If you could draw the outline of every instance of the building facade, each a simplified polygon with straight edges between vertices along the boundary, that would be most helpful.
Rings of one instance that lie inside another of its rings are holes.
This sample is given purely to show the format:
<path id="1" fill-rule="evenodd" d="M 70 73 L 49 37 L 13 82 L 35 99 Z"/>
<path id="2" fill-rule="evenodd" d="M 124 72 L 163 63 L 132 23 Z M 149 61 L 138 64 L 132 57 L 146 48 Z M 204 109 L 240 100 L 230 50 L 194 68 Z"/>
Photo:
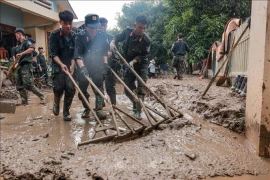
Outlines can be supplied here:
<path id="1" fill-rule="evenodd" d="M 36 47 L 40 47 L 40 46 L 44 48 L 45 55 L 48 60 L 49 54 L 49 49 L 48 49 L 50 33 L 54 30 L 60 28 L 58 13 L 63 10 L 67 10 L 71 11 L 74 15 L 75 19 L 78 19 L 70 4 L 68 0 L 16 0 L 18 1 L 10 0 L 0 0 L 0 30 L 2 33 L 2 42 L 0 45 L 6 49 L 9 53 L 11 48 L 16 45 L 16 41 L 15 37 L 14 32 L 16 28 L 23 28 L 25 31 L 28 37 L 31 37 L 35 39 L 37 44 Z"/>

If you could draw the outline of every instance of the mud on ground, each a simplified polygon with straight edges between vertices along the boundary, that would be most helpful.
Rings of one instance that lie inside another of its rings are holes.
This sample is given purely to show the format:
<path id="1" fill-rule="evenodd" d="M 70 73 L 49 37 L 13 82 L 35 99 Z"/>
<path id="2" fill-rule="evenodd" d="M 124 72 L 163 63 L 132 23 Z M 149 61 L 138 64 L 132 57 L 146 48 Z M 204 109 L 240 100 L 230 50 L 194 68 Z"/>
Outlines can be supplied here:
<path id="1" fill-rule="evenodd" d="M 95 123 L 92 118 L 81 119 L 80 114 L 83 110 L 82 106 L 76 95 L 71 110 L 74 119 L 70 122 L 64 122 L 61 114 L 57 117 L 52 115 L 53 98 L 51 92 L 47 92 L 47 106 L 39 105 L 37 97 L 31 94 L 29 106 L 18 106 L 15 115 L 5 114 L 6 118 L 0 121 L 1 138 L 0 145 L 1 162 L 0 167 L 0 177 L 7 179 L 47 180 L 70 179 L 90 179 L 94 174 L 110 180 L 119 179 L 201 179 L 222 176 L 258 175 L 269 174 L 269 164 L 246 146 L 247 141 L 244 136 L 230 131 L 202 120 L 198 117 L 196 111 L 191 112 L 189 108 L 195 105 L 191 102 L 196 100 L 202 90 L 202 86 L 206 86 L 204 80 L 197 82 L 202 84 L 193 88 L 191 78 L 187 78 L 183 81 L 163 80 L 149 80 L 149 85 L 163 97 L 167 96 L 168 100 L 177 108 L 183 108 L 184 118 L 177 119 L 169 124 L 164 124 L 147 136 L 122 143 L 108 143 L 87 145 L 77 148 L 77 143 L 88 139 Z M 119 89 L 117 97 L 118 105 L 127 110 L 132 108 L 131 104 L 122 93 L 123 89 Z M 158 105 L 152 98 L 147 103 L 158 109 Z M 178 95 L 171 96 L 165 94 L 173 92 Z M 190 93 L 191 98 L 181 95 Z M 228 92 L 222 88 L 219 92 Z M 209 103 L 214 101 L 208 100 L 202 100 Z M 91 104 L 95 100 L 92 95 Z M 208 97 L 216 97 L 218 93 L 214 95 Z M 231 99 L 227 101 L 233 103 Z"/>
<path id="2" fill-rule="evenodd" d="M 179 109 L 190 110 L 199 115 L 203 119 L 207 121 L 215 124 L 220 125 L 233 131 L 240 133 L 244 131 L 245 102 L 245 97 L 241 97 L 236 93 L 232 92 L 229 87 L 218 87 L 213 84 L 207 94 L 203 98 L 202 95 L 205 89 L 209 80 L 205 79 L 199 79 L 198 77 L 190 76 L 185 76 L 184 80 L 180 81 L 171 79 L 153 79 L 148 83 L 152 90 L 160 96 L 163 100 Z M 147 99 L 153 107 L 157 101 L 154 98 L 150 97 Z"/>

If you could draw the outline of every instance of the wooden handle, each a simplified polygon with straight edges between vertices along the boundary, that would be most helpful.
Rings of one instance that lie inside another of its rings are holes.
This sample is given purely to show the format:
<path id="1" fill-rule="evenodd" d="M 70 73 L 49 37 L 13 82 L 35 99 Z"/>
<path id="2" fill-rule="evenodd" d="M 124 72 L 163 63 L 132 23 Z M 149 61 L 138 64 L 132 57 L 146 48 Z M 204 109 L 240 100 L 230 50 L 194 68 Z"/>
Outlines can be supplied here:
<path id="1" fill-rule="evenodd" d="M 229 59 L 237 45 L 238 45 L 241 39 L 242 38 L 249 27 L 249 26 L 248 24 L 240 36 L 237 41 L 234 45 L 230 51 L 228 55 L 224 61 L 221 65 L 220 67 L 213 78 L 211 80 L 205 90 L 202 96 L 205 96 L 207 92 L 218 75 L 223 67 Z"/>
<path id="2" fill-rule="evenodd" d="M 68 75 L 71 80 L 76 88 L 78 90 L 82 97 L 85 102 L 90 110 L 93 114 L 98 123 L 102 126 L 104 126 L 101 122 L 99 118 L 97 116 L 93 109 L 91 108 L 90 103 L 89 103 L 79 87 L 72 76 L 69 72 L 65 70 L 64 72 Z"/>

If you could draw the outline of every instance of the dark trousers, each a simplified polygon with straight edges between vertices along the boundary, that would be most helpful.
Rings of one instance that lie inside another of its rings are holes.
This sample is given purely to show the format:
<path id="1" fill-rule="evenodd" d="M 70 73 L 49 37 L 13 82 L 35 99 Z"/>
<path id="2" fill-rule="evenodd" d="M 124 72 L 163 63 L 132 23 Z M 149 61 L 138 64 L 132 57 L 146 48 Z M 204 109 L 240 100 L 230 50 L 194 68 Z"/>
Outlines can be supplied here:
<path id="1" fill-rule="evenodd" d="M 113 72 L 108 72 L 105 76 L 105 85 L 106 91 L 110 98 L 112 103 L 115 104 L 116 104 L 116 88 L 115 90 L 116 79 L 112 73 Z M 109 63 L 109 64 L 111 68 L 115 73 L 116 71 L 117 62 L 116 61 L 112 61 L 110 62 Z"/>
<path id="2" fill-rule="evenodd" d="M 68 104 L 65 106 L 69 107 L 71 104 L 76 91 L 75 87 L 72 82 L 68 75 L 63 72 L 59 72 L 61 73 L 54 73 L 52 77 L 53 83 L 53 88 L 54 96 L 58 97 L 60 99 L 63 95 L 65 92 L 64 103 Z"/>
<path id="3" fill-rule="evenodd" d="M 135 75 L 131 72 L 129 68 L 126 68 L 125 73 L 124 80 L 125 84 L 129 87 L 131 91 L 135 92 L 137 95 L 142 97 L 142 100 L 145 94 L 146 94 L 146 90 L 145 86 L 140 83 L 140 81 L 137 81 L 138 85 L 137 88 L 135 84 L 136 79 Z M 145 83 L 147 80 L 147 71 L 148 67 L 147 64 L 135 64 L 134 69 L 136 72 L 143 80 Z M 130 93 L 125 89 L 125 93 L 129 99 L 133 102 L 135 102 L 134 101 Z"/>
<path id="4" fill-rule="evenodd" d="M 104 77 L 102 70 L 98 69 L 95 69 L 93 68 L 88 70 L 90 78 L 91 78 L 93 82 L 102 93 L 104 93 L 103 85 Z M 90 95 L 87 90 L 89 83 L 86 78 L 80 76 L 82 76 L 81 73 L 78 81 L 79 83 L 79 87 L 86 98 L 88 101 L 90 96 Z M 85 109 L 89 109 L 87 105 L 80 94 L 78 96 L 80 100 L 81 100 L 83 105 Z M 94 94 L 95 92 L 96 100 L 96 102 L 101 100 L 99 99 L 101 98 L 96 98 L 99 97 L 101 96 L 96 92 L 94 88 L 93 87 Z M 102 107 L 103 105 L 103 99 L 102 101 Z M 100 103 L 97 105 L 100 105 L 101 102 L 97 102 Z M 101 108 L 100 106 L 99 109 Z"/>

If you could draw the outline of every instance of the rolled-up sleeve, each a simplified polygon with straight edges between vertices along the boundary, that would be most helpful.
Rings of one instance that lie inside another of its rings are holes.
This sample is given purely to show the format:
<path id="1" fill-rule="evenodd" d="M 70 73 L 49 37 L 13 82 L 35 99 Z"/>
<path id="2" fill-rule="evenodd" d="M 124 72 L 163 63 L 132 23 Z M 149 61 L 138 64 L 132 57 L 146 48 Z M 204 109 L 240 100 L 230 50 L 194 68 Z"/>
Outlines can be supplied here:
<path id="1" fill-rule="evenodd" d="M 55 36 L 57 35 L 52 33 L 50 37 L 50 50 L 52 58 L 52 59 L 57 56 L 59 57 L 59 39 Z"/>
<path id="2" fill-rule="evenodd" d="M 76 36 L 75 42 L 75 46 L 74 59 L 75 60 L 79 59 L 84 60 L 83 53 L 84 48 L 82 40 L 80 37 L 81 36 Z"/>

